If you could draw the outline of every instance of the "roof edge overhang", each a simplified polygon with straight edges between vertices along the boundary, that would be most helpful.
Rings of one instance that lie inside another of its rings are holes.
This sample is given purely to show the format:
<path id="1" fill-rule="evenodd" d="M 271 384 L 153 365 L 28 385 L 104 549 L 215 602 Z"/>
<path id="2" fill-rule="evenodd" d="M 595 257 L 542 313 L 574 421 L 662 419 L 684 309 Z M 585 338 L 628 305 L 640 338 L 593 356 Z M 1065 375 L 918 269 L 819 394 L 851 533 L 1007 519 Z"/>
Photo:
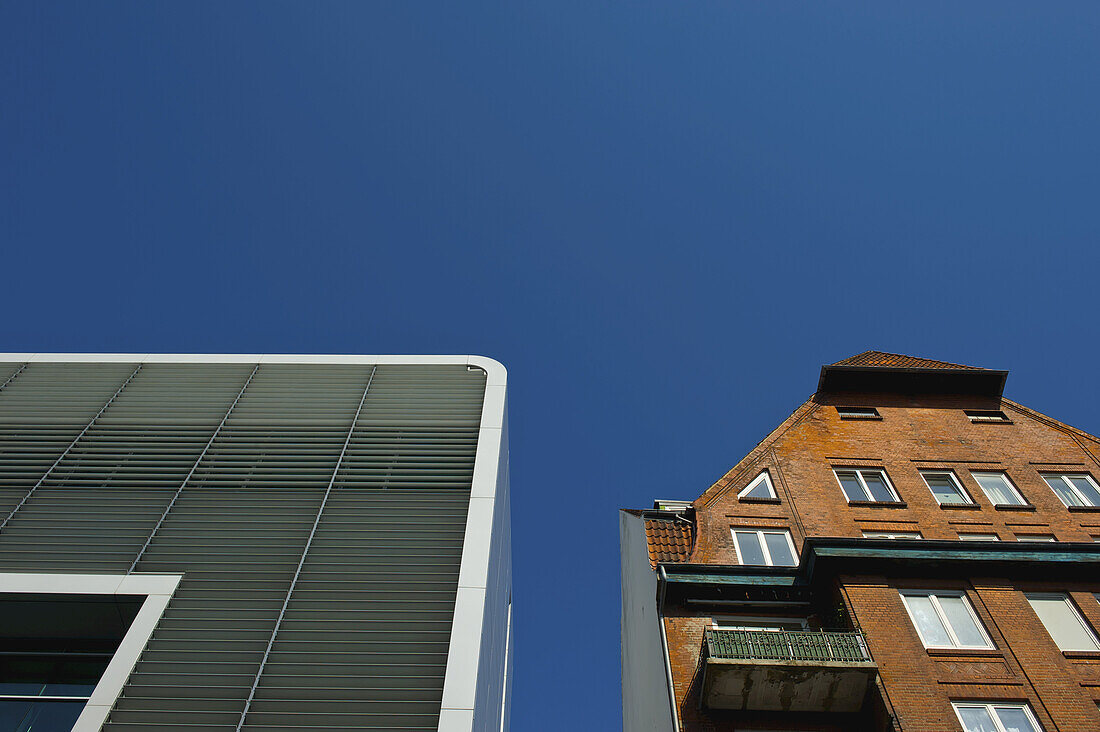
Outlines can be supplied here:
<path id="1" fill-rule="evenodd" d="M 893 393 L 914 394 L 967 395 L 988 398 L 998 398 L 1002 396 L 1008 373 L 1006 370 L 972 369 L 912 368 L 868 366 L 848 366 L 826 365 L 821 368 L 817 389 L 818 393 Z"/>
<path id="2" fill-rule="evenodd" d="M 786 568 L 733 565 L 709 565 L 678 563 L 660 563 L 659 580 L 667 585 L 667 596 L 673 600 L 724 602 L 737 598 L 767 600 L 779 591 L 785 596 L 803 598 L 812 590 L 821 588 L 838 575 L 886 575 L 894 577 L 929 577 L 1002 576 L 1025 579 L 1072 579 L 1093 575 L 1100 570 L 1100 544 L 1088 542 L 1019 543 L 1013 542 L 963 542 L 955 540 L 919 540 L 812 538 L 805 541 L 798 567 Z"/>

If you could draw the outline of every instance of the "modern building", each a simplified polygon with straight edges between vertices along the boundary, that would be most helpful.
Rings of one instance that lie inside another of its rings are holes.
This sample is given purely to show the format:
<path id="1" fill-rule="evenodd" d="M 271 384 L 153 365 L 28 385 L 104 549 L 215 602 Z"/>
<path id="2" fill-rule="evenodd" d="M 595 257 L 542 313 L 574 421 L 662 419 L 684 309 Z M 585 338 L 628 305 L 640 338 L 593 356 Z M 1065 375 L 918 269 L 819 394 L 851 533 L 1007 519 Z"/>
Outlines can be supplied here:
<path id="1" fill-rule="evenodd" d="M 0 730 L 152 731 L 409 730 L 501 732 L 508 729 L 511 606 L 506 375 L 502 365 L 483 357 L 4 354 L 0 356 Z"/>
<path id="2" fill-rule="evenodd" d="M 625 731 L 977 732 L 1096 732 L 1100 718 L 1100 439 L 1003 397 L 1007 372 L 871 351 L 822 368 L 816 393 L 695 501 L 656 501 L 651 509 L 621 511 L 623 715 Z"/>

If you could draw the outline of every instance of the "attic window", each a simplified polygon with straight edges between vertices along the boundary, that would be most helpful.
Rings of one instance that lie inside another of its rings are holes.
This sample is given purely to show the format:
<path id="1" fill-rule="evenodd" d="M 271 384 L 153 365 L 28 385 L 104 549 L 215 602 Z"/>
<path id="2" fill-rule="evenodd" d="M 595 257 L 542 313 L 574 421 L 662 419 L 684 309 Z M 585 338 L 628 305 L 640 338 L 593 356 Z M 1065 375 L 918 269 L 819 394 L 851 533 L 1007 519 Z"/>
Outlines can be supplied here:
<path id="1" fill-rule="evenodd" d="M 1011 421 L 1004 412 L 997 410 L 964 410 L 966 414 L 972 423 L 1011 423 Z"/>
<path id="2" fill-rule="evenodd" d="M 875 407 L 836 407 L 837 411 L 841 419 L 853 419 L 878 420 L 883 419 Z"/>
<path id="3" fill-rule="evenodd" d="M 738 498 L 743 499 L 776 499 L 777 497 L 768 471 L 764 470 L 747 486 L 738 494 Z"/>

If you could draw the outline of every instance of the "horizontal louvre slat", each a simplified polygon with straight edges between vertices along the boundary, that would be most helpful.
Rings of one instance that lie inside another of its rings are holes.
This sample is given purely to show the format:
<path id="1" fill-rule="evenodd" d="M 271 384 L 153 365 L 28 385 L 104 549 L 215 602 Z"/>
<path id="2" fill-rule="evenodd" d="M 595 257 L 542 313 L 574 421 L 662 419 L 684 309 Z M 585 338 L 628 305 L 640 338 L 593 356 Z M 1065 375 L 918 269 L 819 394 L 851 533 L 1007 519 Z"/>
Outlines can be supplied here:
<path id="1" fill-rule="evenodd" d="M 37 486 L 0 533 L 0 571 L 125 572 L 137 558 L 137 572 L 179 573 L 184 576 L 104 728 L 108 730 L 233 731 L 240 717 L 330 480 L 333 485 L 244 723 L 249 732 L 301 729 L 435 730 L 437 724 L 485 385 L 485 372 L 463 366 L 147 363 L 122 387 L 136 363 L 0 363 L 0 511 L 6 516 Z"/>

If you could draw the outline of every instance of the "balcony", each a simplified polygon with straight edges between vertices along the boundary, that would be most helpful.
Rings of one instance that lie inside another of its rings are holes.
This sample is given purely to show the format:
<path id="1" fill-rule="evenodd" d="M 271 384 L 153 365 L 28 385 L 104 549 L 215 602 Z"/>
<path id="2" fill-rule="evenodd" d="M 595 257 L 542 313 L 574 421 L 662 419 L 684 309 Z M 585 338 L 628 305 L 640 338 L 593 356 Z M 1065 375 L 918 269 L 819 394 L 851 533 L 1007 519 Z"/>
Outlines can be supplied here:
<path id="1" fill-rule="evenodd" d="M 869 686 L 877 674 L 877 666 L 871 658 L 861 632 L 762 630 L 706 630 L 705 635 L 705 652 L 703 686 L 703 701 L 708 708 L 742 710 L 836 712 L 855 712 L 861 709 Z"/>

